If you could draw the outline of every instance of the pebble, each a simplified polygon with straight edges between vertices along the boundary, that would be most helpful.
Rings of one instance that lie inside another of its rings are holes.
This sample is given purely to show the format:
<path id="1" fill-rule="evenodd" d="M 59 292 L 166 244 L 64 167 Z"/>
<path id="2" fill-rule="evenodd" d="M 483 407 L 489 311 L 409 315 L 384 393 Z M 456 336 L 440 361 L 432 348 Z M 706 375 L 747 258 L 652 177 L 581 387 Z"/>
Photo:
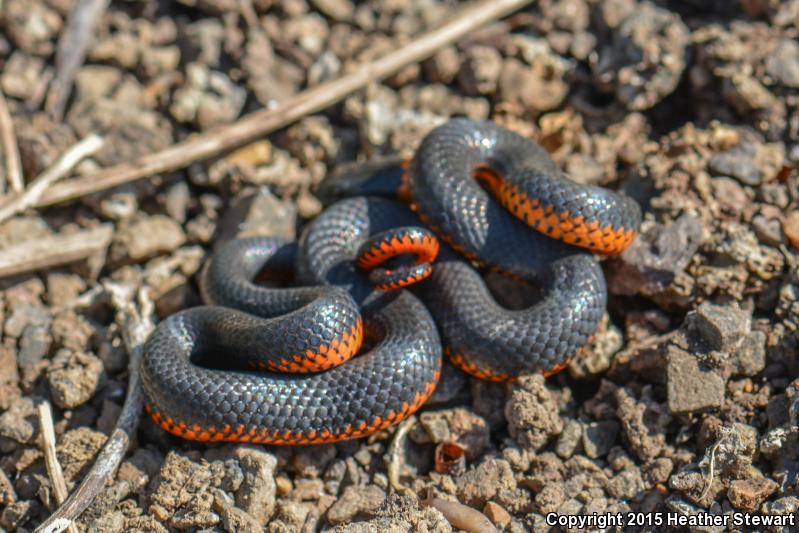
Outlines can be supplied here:
<path id="1" fill-rule="evenodd" d="M 471 96 L 489 95 L 495 93 L 502 66 L 502 58 L 496 49 L 488 46 L 476 45 L 470 47 L 466 52 L 458 77 L 459 84 L 465 94 Z"/>
<path id="2" fill-rule="evenodd" d="M 733 480 L 727 492 L 727 496 L 731 504 L 738 510 L 748 512 L 754 512 L 758 510 L 763 501 L 776 491 L 779 487 L 777 483 L 770 479 L 765 478 L 761 479 Z"/>
<path id="3" fill-rule="evenodd" d="M 615 443 L 619 428 L 619 424 L 615 421 L 610 420 L 606 421 L 594 422 L 585 425 L 583 428 L 582 439 L 583 448 L 587 456 L 594 459 L 601 457 L 607 454 Z"/>
<path id="4" fill-rule="evenodd" d="M 608 45 L 600 49 L 600 53 L 591 63 L 596 79 L 610 85 L 618 100 L 630 110 L 644 110 L 652 107 L 676 89 L 686 65 L 687 49 L 690 43 L 690 32 L 677 13 L 669 11 L 650 2 L 636 3 L 635 9 L 629 10 L 610 30 L 613 34 Z M 613 11 L 621 12 L 616 6 L 614 5 Z"/>
<path id="5" fill-rule="evenodd" d="M 667 386 L 668 408 L 671 413 L 697 412 L 714 408 L 719 408 L 723 405 L 725 396 L 725 381 L 716 371 L 703 369 L 696 357 L 674 346 L 669 346 L 667 353 Z"/>
<path id="6" fill-rule="evenodd" d="M 776 218 L 767 218 L 760 214 L 753 216 L 751 225 L 760 241 L 768 245 L 777 247 L 784 242 L 784 236 L 781 221 Z"/>
<path id="7" fill-rule="evenodd" d="M 512 517 L 503 507 L 493 502 L 489 501 L 483 509 L 483 514 L 495 525 L 502 529 L 506 528 L 510 524 Z"/>
<path id="8" fill-rule="evenodd" d="M 27 444 L 32 440 L 38 429 L 37 409 L 33 400 L 29 397 L 19 398 L 12 402 L 8 409 L 0 416 L 0 451 L 8 453 L 18 448 L 20 444 Z"/>
<path id="9" fill-rule="evenodd" d="M 519 444 L 522 448 L 531 449 L 539 449 L 549 441 L 551 437 L 560 433 L 563 429 L 563 421 L 559 416 L 557 404 L 546 386 L 545 379 L 540 375 L 519 378 L 515 384 L 505 407 L 505 416 L 507 420 L 509 433 Z"/>
<path id="10" fill-rule="evenodd" d="M 334 525 L 349 521 L 353 519 L 361 513 L 367 513 L 375 511 L 383 502 L 386 497 L 385 491 L 376 485 L 368 485 L 363 487 L 355 486 L 351 486 L 347 487 L 339 498 L 327 511 L 327 521 Z"/>
<path id="11" fill-rule="evenodd" d="M 563 430 L 560 434 L 554 449 L 555 453 L 562 458 L 567 459 L 577 452 L 583 437 L 583 426 L 578 420 L 568 419 L 565 424 Z"/>
<path id="12" fill-rule="evenodd" d="M 8 409 L 13 402 L 20 398 L 22 392 L 19 387 L 19 376 L 17 360 L 15 351 L 4 346 L 0 346 L 0 410 L 4 411 Z"/>
<path id="13" fill-rule="evenodd" d="M 33 516 L 37 513 L 40 507 L 36 501 L 32 500 L 24 500 L 15 502 L 5 507 L 0 515 L 0 526 L 7 529 L 8 531 L 23 530 L 22 526 Z"/>
<path id="14" fill-rule="evenodd" d="M 21 384 L 24 389 L 30 389 L 38 378 L 43 370 L 48 366 L 48 361 L 45 360 L 45 356 L 49 354 L 53 340 L 48 327 L 41 325 L 35 325 L 33 324 L 26 327 L 19 341 L 19 348 L 17 359 L 21 376 Z"/>
<path id="15" fill-rule="evenodd" d="M 234 238 L 240 238 L 252 236 L 271 236 L 294 240 L 296 232 L 296 207 L 292 202 L 280 200 L 265 187 L 259 187 L 255 189 L 245 189 L 234 198 L 220 221 L 218 228 L 218 233 L 215 243 L 216 247 Z"/>
<path id="16" fill-rule="evenodd" d="M 484 419 L 463 408 L 455 408 L 422 413 L 419 418 L 419 423 L 411 433 L 410 437 L 416 442 L 421 444 L 430 443 L 455 443 L 463 448 L 467 460 L 472 461 L 482 455 L 490 440 L 489 427 Z"/>
<path id="17" fill-rule="evenodd" d="M 793 248 L 799 250 L 799 210 L 791 210 L 785 217 L 782 227 L 786 237 Z"/>
<path id="18" fill-rule="evenodd" d="M 118 229 L 111 248 L 110 257 L 111 261 L 118 261 L 141 262 L 160 254 L 172 252 L 185 243 L 186 237 L 180 225 L 173 219 L 164 215 L 156 215 L 142 217 L 129 224 Z"/>
<path id="19" fill-rule="evenodd" d="M 56 448 L 58 460 L 62 467 L 65 479 L 68 485 L 82 478 L 93 463 L 97 454 L 107 440 L 107 436 L 101 432 L 93 430 L 88 427 L 80 427 L 66 432 L 59 438 Z"/>
<path id="20" fill-rule="evenodd" d="M 469 470 L 457 479 L 457 497 L 460 502 L 479 509 L 484 507 L 487 503 L 499 493 L 516 489 L 516 482 L 510 464 L 505 460 L 488 457 L 480 462 L 476 467 Z"/>
<path id="21" fill-rule="evenodd" d="M 751 313 L 732 305 L 716 305 L 706 301 L 701 304 L 698 308 L 687 315 L 684 326 L 689 333 L 695 333 L 699 340 L 707 350 L 725 351 L 730 352 L 739 346 L 744 336 L 748 334 L 751 329 Z"/>
<path id="22" fill-rule="evenodd" d="M 47 371 L 47 380 L 50 392 L 56 405 L 63 409 L 72 409 L 84 404 L 93 397 L 98 390 L 102 387 L 104 379 L 104 368 L 101 360 L 91 353 L 77 352 L 67 349 L 61 349 L 55 355 Z"/>
<path id="23" fill-rule="evenodd" d="M 756 148 L 753 144 L 747 143 L 742 143 L 726 151 L 714 155 L 709 161 L 708 165 L 710 170 L 718 175 L 729 176 L 734 178 L 745 185 L 758 186 L 761 182 L 761 176 L 759 167 L 755 160 L 756 152 Z"/>
<path id="24" fill-rule="evenodd" d="M 799 88 L 799 44 L 794 39 L 788 38 L 782 38 L 775 51 L 769 55 L 766 61 L 766 72 L 772 77 L 784 86 L 795 89 Z"/>
<path id="25" fill-rule="evenodd" d="M 275 496 L 276 488 L 274 476 L 277 465 L 277 460 L 275 456 L 259 448 L 247 446 L 239 446 L 234 450 L 234 455 L 239 462 L 244 475 L 244 478 L 236 494 L 236 504 L 255 519 L 258 524 L 265 525 L 273 515 L 275 507 Z"/>
<path id="26" fill-rule="evenodd" d="M 66 305 L 74 301 L 87 287 L 86 281 L 80 276 L 76 274 L 54 271 L 56 272 L 49 272 L 46 277 L 47 290 L 46 295 L 48 303 L 51 307 L 57 307 Z"/>
<path id="27" fill-rule="evenodd" d="M 338 21 L 348 21 L 353 15 L 355 7 L 350 0 L 311 0 L 312 5 L 326 16 Z"/>
<path id="28" fill-rule="evenodd" d="M 657 225 L 639 235 L 630 247 L 618 257 L 608 262 L 608 288 L 611 293 L 626 295 L 639 294 L 649 296 L 660 294 L 672 284 L 679 273 L 685 269 L 699 247 L 702 234 L 702 225 L 697 218 L 689 214 L 685 214 L 669 225 Z"/>

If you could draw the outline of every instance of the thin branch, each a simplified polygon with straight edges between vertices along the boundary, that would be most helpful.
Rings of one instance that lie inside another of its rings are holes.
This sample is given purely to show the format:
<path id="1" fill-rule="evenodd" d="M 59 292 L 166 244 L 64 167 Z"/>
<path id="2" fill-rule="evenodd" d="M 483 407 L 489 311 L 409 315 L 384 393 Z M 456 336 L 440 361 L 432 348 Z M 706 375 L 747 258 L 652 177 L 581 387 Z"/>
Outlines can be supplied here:
<path id="1" fill-rule="evenodd" d="M 318 112 L 336 103 L 373 82 L 381 80 L 412 64 L 431 56 L 439 49 L 467 35 L 487 23 L 507 15 L 529 4 L 533 0 L 486 0 L 464 9 L 439 28 L 428 32 L 404 46 L 375 61 L 363 64 L 351 73 L 309 89 L 281 103 L 278 107 L 254 112 L 229 125 L 210 132 L 193 136 L 161 151 L 144 156 L 132 162 L 114 166 L 90 175 L 54 186 L 47 191 L 35 206 L 42 207 L 72 200 L 146 177 L 184 168 L 196 161 L 210 158 L 286 126 L 309 114 Z"/>
<path id="2" fill-rule="evenodd" d="M 56 163 L 36 178 L 20 196 L 11 200 L 0 209 L 0 223 L 32 206 L 36 205 L 49 186 L 66 175 L 84 158 L 98 151 L 103 145 L 103 139 L 95 134 L 91 134 L 70 148 L 58 159 Z"/>
<path id="3" fill-rule="evenodd" d="M 406 436 L 416 423 L 417 419 L 415 415 L 413 415 L 401 422 L 397 428 L 386 458 L 387 463 L 388 476 L 391 487 L 398 493 L 406 495 L 414 495 L 413 490 L 402 484 L 400 477 L 400 473 L 404 456 L 403 452 Z"/>
<path id="4" fill-rule="evenodd" d="M 5 98 L 1 90 L 0 93 L 0 139 L 6 164 L 6 177 L 11 193 L 21 193 L 24 187 L 24 181 L 21 161 L 13 125 L 13 121 Z M 5 193 L 5 187 L 0 184 L 0 193 Z"/>
<path id="5" fill-rule="evenodd" d="M 58 461 L 56 453 L 56 443 L 51 408 L 49 402 L 44 401 L 38 404 L 38 411 L 41 435 L 41 444 L 45 460 L 47 472 L 52 484 L 53 492 L 56 502 L 59 505 L 65 501 L 68 495 L 68 491 L 61 467 Z M 77 527 L 72 523 L 67 530 L 71 533 L 77 533 Z"/>
<path id="6" fill-rule="evenodd" d="M 144 343 L 154 328 L 153 318 L 154 306 L 146 288 L 137 291 L 129 285 L 108 282 L 105 286 L 111 296 L 112 303 L 116 310 L 116 322 L 121 325 L 122 336 L 129 354 L 129 375 L 127 395 L 115 428 L 97 457 L 92 467 L 79 486 L 56 511 L 35 530 L 36 533 L 54 533 L 62 531 L 72 524 L 103 490 L 108 480 L 112 478 L 125 454 L 137 428 L 142 406 L 142 396 L 139 371 Z"/>
<path id="7" fill-rule="evenodd" d="M 111 224 L 105 224 L 97 227 L 66 234 L 59 234 L 27 241 L 4 248 L 0 254 L 0 278 L 44 269 L 75 262 L 96 256 L 105 252 L 111 241 L 113 234 L 113 228 Z"/>
<path id="8" fill-rule="evenodd" d="M 68 17 L 64 30 L 59 39 L 56 55 L 56 73 L 50 85 L 45 104 L 46 110 L 54 120 L 60 120 L 63 115 L 66 104 L 69 98 L 76 73 L 84 62 L 87 51 L 95 35 L 94 29 L 106 8 L 109 0 L 78 0 L 74 5 Z"/>

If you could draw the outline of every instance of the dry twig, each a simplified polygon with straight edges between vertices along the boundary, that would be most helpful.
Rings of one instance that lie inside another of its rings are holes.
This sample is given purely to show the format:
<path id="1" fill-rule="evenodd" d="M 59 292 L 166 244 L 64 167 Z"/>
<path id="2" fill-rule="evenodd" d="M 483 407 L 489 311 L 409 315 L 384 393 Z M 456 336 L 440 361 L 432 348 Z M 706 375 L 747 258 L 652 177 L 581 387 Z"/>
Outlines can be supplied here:
<path id="1" fill-rule="evenodd" d="M 49 186 L 66 175 L 83 159 L 99 150 L 103 144 L 103 139 L 97 135 L 91 134 L 70 148 L 58 159 L 56 163 L 36 178 L 21 195 L 8 201 L 0 210 L 0 223 L 32 206 L 36 205 Z"/>
<path id="2" fill-rule="evenodd" d="M 113 227 L 109 223 L 97 227 L 68 234 L 58 234 L 53 236 L 30 240 L 3 249 L 0 255 L 0 278 L 34 271 L 71 263 L 96 256 L 104 253 L 111 241 L 113 234 Z"/>
<path id="3" fill-rule="evenodd" d="M 373 82 L 381 80 L 395 73 L 408 65 L 425 59 L 441 48 L 459 39 L 485 24 L 514 12 L 533 0 L 484 0 L 479 3 L 466 8 L 439 28 L 426 33 L 399 49 L 377 60 L 363 64 L 351 73 L 309 89 L 281 103 L 278 107 L 254 112 L 229 125 L 204 134 L 198 134 L 161 151 L 144 156 L 132 162 L 114 166 L 90 175 L 54 186 L 44 194 L 36 205 L 42 207 L 71 200 L 146 177 L 183 168 L 196 161 L 210 158 L 288 125 L 309 114 L 320 111 Z"/>
<path id="4" fill-rule="evenodd" d="M 391 487 L 398 493 L 408 495 L 414 495 L 413 490 L 401 483 L 400 479 L 400 472 L 404 456 L 402 450 L 405 443 L 405 439 L 408 433 L 416 423 L 416 416 L 414 414 L 400 423 L 391 442 L 387 456 L 387 463 L 388 476 Z"/>
<path id="5" fill-rule="evenodd" d="M 107 7 L 109 0 L 78 0 L 73 6 L 64 29 L 59 39 L 56 55 L 56 74 L 50 85 L 45 104 L 46 111 L 57 121 L 61 118 L 69 98 L 76 73 L 83 63 L 88 49 L 94 36 L 94 27 Z"/>
<path id="6" fill-rule="evenodd" d="M 45 401 L 38 404 L 38 409 L 41 437 L 41 444 L 45 460 L 47 472 L 52 484 L 53 492 L 56 502 L 59 506 L 67 498 L 68 492 L 62 469 L 57 459 L 55 435 L 52 417 L 52 412 L 49 402 Z M 68 529 L 69 533 L 77 533 L 77 527 L 72 523 Z"/>
<path id="7" fill-rule="evenodd" d="M 129 354 L 129 375 L 127 395 L 114 430 L 79 486 L 55 512 L 36 529 L 36 533 L 55 533 L 65 530 L 89 506 L 105 487 L 106 481 L 113 476 L 123 457 L 136 430 L 141 412 L 142 396 L 139 371 L 144 343 L 154 328 L 153 318 L 154 306 L 146 288 L 137 290 L 129 285 L 108 283 L 104 286 L 111 296 L 112 303 L 116 310 L 116 322 L 121 325 L 122 336 Z"/>
<path id="8" fill-rule="evenodd" d="M 1 90 L 0 92 L 0 139 L 6 164 L 6 179 L 11 192 L 14 193 L 21 193 L 24 187 L 23 175 L 19 151 L 14 132 L 13 121 L 5 98 Z M 5 193 L 5 187 L 0 184 L 0 194 Z"/>

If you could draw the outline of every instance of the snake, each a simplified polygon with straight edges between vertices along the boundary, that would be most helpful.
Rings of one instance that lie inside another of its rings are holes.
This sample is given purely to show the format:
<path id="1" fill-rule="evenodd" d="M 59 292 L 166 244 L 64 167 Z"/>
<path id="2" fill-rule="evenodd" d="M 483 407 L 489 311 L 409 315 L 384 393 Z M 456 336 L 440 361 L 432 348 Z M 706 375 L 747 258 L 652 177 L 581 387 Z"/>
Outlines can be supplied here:
<path id="1" fill-rule="evenodd" d="M 619 192 L 570 180 L 538 143 L 492 122 L 455 117 L 427 132 L 410 160 L 365 166 L 365 171 L 325 179 L 317 193 L 331 203 L 306 226 L 297 242 L 274 237 L 254 237 L 229 241 L 215 253 L 199 278 L 204 305 L 177 312 L 160 322 L 145 344 L 141 372 L 146 410 L 157 425 L 175 436 L 197 441 L 233 441 L 285 445 L 327 443 L 361 437 L 392 426 L 421 408 L 433 393 L 441 373 L 443 354 L 463 371 L 482 379 L 503 382 L 531 372 L 555 373 L 589 344 L 605 311 L 608 290 L 596 254 L 619 254 L 634 241 L 642 216 L 637 202 Z M 528 307 L 512 310 L 498 303 L 483 278 L 485 270 L 493 270 L 540 288 L 540 298 Z M 275 284 L 281 273 L 294 277 L 293 285 Z"/>

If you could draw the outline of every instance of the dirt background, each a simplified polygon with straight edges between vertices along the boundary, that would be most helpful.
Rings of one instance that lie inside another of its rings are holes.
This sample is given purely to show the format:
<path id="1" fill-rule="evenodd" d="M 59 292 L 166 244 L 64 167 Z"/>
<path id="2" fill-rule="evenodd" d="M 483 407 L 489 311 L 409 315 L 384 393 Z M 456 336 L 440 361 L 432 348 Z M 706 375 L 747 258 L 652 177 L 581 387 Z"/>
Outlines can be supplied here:
<path id="1" fill-rule="evenodd" d="M 530 377 L 508 386 L 479 382 L 447 366 L 434 404 L 424 410 L 396 454 L 388 454 L 392 430 L 368 440 L 305 448 L 197 445 L 173 439 L 144 418 L 126 459 L 97 501 L 80 517 L 80 531 L 452 531 L 441 513 L 390 491 L 387 463 L 398 465 L 402 481 L 418 495 L 458 501 L 482 512 L 504 532 L 549 531 L 544 515 L 641 511 L 783 514 L 799 509 L 799 333 L 799 189 L 799 0 L 542 1 L 319 113 L 225 156 L 46 210 L 30 211 L 0 224 L 1 249 L 111 223 L 115 231 L 105 253 L 71 265 L 3 279 L 0 299 L 0 527 L 8 531 L 30 531 L 54 510 L 54 497 L 42 458 L 35 404 L 47 398 L 54 406 L 59 459 L 70 489 L 78 483 L 113 427 L 126 392 L 128 358 L 106 297 L 90 291 L 103 279 L 151 286 L 160 318 L 199 301 L 195 275 L 215 245 L 240 234 L 294 235 L 323 207 L 312 193 L 316 184 L 343 163 L 396 154 L 409 155 L 425 132 L 452 115 L 491 118 L 539 141 L 575 180 L 623 189 L 647 208 L 642 235 L 622 257 L 604 262 L 611 295 L 607 319 L 588 353 L 567 371 L 549 379 Z M 28 181 L 50 166 L 63 151 L 93 131 L 107 138 L 104 148 L 76 169 L 78 175 L 155 151 L 298 93 L 396 48 L 444 20 L 459 6 L 452 1 L 249 0 L 113 1 L 102 18 L 63 119 L 54 121 L 42 110 L 61 31 L 74 0 L 1 0 L 0 5 L 0 85 L 9 103 Z M 438 444 L 454 442 L 465 450 L 465 460 L 437 473 L 434 457 Z M 630 531 L 662 531 L 664 527 L 630 527 Z"/>

